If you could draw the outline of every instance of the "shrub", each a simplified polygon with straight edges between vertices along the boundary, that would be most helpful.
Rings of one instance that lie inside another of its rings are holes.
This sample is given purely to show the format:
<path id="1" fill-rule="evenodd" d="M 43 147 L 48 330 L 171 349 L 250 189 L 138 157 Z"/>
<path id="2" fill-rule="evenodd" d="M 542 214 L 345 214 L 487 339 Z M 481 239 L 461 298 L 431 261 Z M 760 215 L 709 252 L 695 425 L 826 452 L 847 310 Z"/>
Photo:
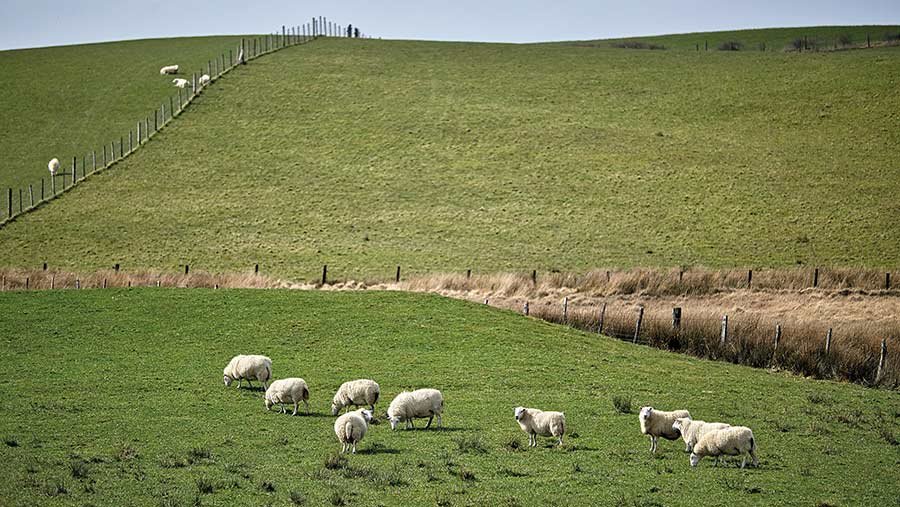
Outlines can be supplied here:
<path id="1" fill-rule="evenodd" d="M 726 41 L 719 44 L 718 50 L 723 51 L 740 51 L 743 47 L 743 43 L 736 41 Z"/>
<path id="2" fill-rule="evenodd" d="M 614 408 L 617 413 L 622 414 L 628 414 L 632 413 L 632 402 L 630 398 L 624 396 L 616 395 L 612 397 L 612 403 Z"/>
<path id="3" fill-rule="evenodd" d="M 853 43 L 853 40 L 851 35 L 845 33 L 838 36 L 838 43 L 843 46 L 847 46 Z"/>

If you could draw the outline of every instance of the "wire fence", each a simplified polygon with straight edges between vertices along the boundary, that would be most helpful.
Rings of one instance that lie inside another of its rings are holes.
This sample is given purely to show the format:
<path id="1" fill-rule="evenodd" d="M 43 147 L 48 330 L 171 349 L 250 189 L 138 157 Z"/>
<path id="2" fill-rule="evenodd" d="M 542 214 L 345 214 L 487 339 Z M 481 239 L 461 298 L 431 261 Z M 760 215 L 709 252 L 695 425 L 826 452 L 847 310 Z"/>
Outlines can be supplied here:
<path id="1" fill-rule="evenodd" d="M 307 43 L 321 37 L 369 38 L 359 28 L 330 21 L 325 16 L 319 16 L 302 25 L 291 26 L 283 25 L 280 31 L 254 37 L 242 38 L 238 46 L 209 59 L 205 67 L 191 72 L 190 79 L 184 79 L 183 87 L 177 87 L 177 94 L 170 97 L 146 116 L 137 120 L 134 128 L 107 143 L 66 160 L 60 160 L 60 168 L 38 182 L 16 189 L 10 187 L 6 188 L 6 208 L 0 229 L 21 215 L 34 210 L 66 193 L 95 174 L 109 169 L 124 160 L 147 143 L 157 134 L 184 112 L 203 91 L 229 72 L 258 58 L 283 49 Z"/>

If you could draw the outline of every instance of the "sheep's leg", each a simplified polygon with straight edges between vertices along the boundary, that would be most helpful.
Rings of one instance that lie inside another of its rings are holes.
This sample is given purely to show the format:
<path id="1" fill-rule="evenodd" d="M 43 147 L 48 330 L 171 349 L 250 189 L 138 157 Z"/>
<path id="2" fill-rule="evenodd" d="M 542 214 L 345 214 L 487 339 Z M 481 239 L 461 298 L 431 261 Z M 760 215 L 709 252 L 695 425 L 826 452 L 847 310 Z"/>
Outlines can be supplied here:
<path id="1" fill-rule="evenodd" d="M 563 435 L 560 435 L 558 439 L 558 446 L 562 446 L 563 444 Z"/>
<path id="2" fill-rule="evenodd" d="M 310 411 L 309 409 L 309 405 L 307 400 L 303 400 L 305 407 L 306 414 L 309 415 Z"/>
<path id="3" fill-rule="evenodd" d="M 297 416 L 298 414 L 298 412 L 299 402 L 295 402 L 293 411 L 292 416 Z"/>
<path id="4" fill-rule="evenodd" d="M 237 387 L 240 388 L 242 387 L 243 378 L 239 378 L 239 383 Z"/>
<path id="5" fill-rule="evenodd" d="M 247 380 L 248 384 L 248 388 L 252 389 L 253 388 L 251 380 L 248 378 Z"/>
<path id="6" fill-rule="evenodd" d="M 285 403 L 284 405 L 283 401 L 280 405 L 281 405 L 281 412 L 282 414 L 286 413 Z"/>
<path id="7" fill-rule="evenodd" d="M 743 469 L 745 468 L 746 460 L 746 455 L 744 455 L 742 456 L 741 467 L 739 468 Z"/>
<path id="8" fill-rule="evenodd" d="M 352 454 L 356 454 L 357 446 L 355 441 L 352 445 Z"/>
<path id="9" fill-rule="evenodd" d="M 750 455 L 752 459 L 752 464 L 755 468 L 759 466 L 759 462 L 755 452 L 755 450 L 750 450 Z"/>
<path id="10" fill-rule="evenodd" d="M 430 426 L 434 418 L 433 412 L 432 415 L 429 417 L 428 422 L 426 425 L 425 429 L 428 429 Z"/>
<path id="11" fill-rule="evenodd" d="M 442 418 L 441 414 L 438 414 L 437 416 L 438 426 L 439 428 L 443 428 L 442 423 Z"/>
<path id="12" fill-rule="evenodd" d="M 657 449 L 658 442 L 658 438 L 654 436 L 651 436 L 651 446 L 650 451 L 651 453 L 655 453 Z"/>
<path id="13" fill-rule="evenodd" d="M 685 452 L 689 452 L 691 451 L 691 447 L 689 443 L 690 442 L 685 442 Z"/>

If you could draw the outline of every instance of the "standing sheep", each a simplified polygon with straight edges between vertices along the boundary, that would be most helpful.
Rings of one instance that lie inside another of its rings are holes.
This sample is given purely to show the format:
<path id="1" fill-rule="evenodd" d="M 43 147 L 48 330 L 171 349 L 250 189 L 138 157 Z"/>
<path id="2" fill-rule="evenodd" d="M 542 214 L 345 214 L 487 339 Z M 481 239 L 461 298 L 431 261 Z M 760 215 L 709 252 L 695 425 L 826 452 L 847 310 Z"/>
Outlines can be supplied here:
<path id="1" fill-rule="evenodd" d="M 563 412 L 549 411 L 542 411 L 537 409 L 520 407 L 516 407 L 514 411 L 515 417 L 521 429 L 529 435 L 529 446 L 533 447 L 537 447 L 537 436 L 552 436 L 558 438 L 558 445 L 562 447 L 565 430 L 565 416 Z"/>
<path id="2" fill-rule="evenodd" d="M 368 424 L 373 418 L 372 413 L 366 409 L 361 409 L 354 411 L 345 413 L 336 419 L 334 427 L 337 438 L 342 444 L 342 448 L 341 452 L 344 453 L 350 450 L 355 455 L 357 443 L 360 442 L 367 432 Z"/>
<path id="3" fill-rule="evenodd" d="M 758 459 L 756 455 L 756 443 L 751 429 L 743 426 L 734 426 L 710 432 L 706 434 L 694 445 L 692 454 L 690 456 L 690 463 L 692 467 L 696 466 L 702 458 L 707 456 L 716 457 L 715 463 L 718 464 L 724 455 L 734 456 L 742 455 L 741 469 L 743 469 L 746 463 L 747 453 L 752 459 L 752 465 L 758 466 Z"/>
<path id="4" fill-rule="evenodd" d="M 673 430 L 677 431 L 681 434 L 686 446 L 685 452 L 691 452 L 692 448 L 702 436 L 709 432 L 729 427 L 731 425 L 724 423 L 710 423 L 699 420 L 692 420 L 689 418 L 677 418 L 673 424 Z"/>
<path id="5" fill-rule="evenodd" d="M 308 404 L 309 392 L 307 384 L 303 378 L 286 378 L 273 381 L 266 391 L 265 396 L 265 405 L 267 410 L 271 410 L 272 405 L 281 403 L 282 413 L 286 413 L 285 403 L 292 403 L 294 407 L 292 415 L 297 416 L 299 404 L 301 401 L 305 404 L 306 413 L 309 414 L 309 406 Z"/>
<path id="6" fill-rule="evenodd" d="M 160 75 L 173 74 L 177 74 L 179 69 L 179 65 L 168 65 L 170 66 L 165 66 L 160 69 Z"/>
<path id="7" fill-rule="evenodd" d="M 264 388 L 269 388 L 267 383 L 271 376 L 272 362 L 270 358 L 260 355 L 239 355 L 233 357 L 227 366 L 223 370 L 225 386 L 230 386 L 234 380 L 239 380 L 238 388 L 240 388 L 244 379 L 248 380 L 248 385 L 252 388 L 251 380 L 258 380 L 262 383 Z"/>
<path id="8" fill-rule="evenodd" d="M 51 175 L 52 176 L 56 176 L 54 175 L 58 172 L 60 165 L 58 158 L 54 158 L 49 161 L 48 165 L 48 169 Z"/>
<path id="9" fill-rule="evenodd" d="M 392 401 L 387 411 L 392 430 L 396 429 L 397 425 L 402 421 L 406 421 L 406 429 L 414 428 L 413 419 L 429 417 L 426 429 L 430 426 L 435 416 L 437 417 L 438 427 L 442 427 L 443 398 L 441 392 L 435 389 L 420 389 L 410 392 L 404 391 L 397 395 Z"/>
<path id="10" fill-rule="evenodd" d="M 341 409 L 353 405 L 358 408 L 363 405 L 368 405 L 373 413 L 380 394 L 380 387 L 375 381 L 367 379 L 360 379 L 358 380 L 344 382 L 340 387 L 334 396 L 331 409 L 334 416 L 338 415 Z"/>
<path id="11" fill-rule="evenodd" d="M 200 87 L 205 86 L 209 84 L 211 80 L 210 76 L 208 74 L 204 74 L 200 76 L 199 81 Z"/>
<path id="12" fill-rule="evenodd" d="M 680 436 L 678 431 L 673 428 L 674 421 L 678 418 L 690 418 L 690 413 L 686 410 L 678 410 L 669 412 L 656 410 L 649 406 L 641 407 L 639 415 L 641 433 L 650 436 L 651 440 L 650 452 L 655 453 L 657 449 L 659 436 L 669 440 L 677 440 Z"/>

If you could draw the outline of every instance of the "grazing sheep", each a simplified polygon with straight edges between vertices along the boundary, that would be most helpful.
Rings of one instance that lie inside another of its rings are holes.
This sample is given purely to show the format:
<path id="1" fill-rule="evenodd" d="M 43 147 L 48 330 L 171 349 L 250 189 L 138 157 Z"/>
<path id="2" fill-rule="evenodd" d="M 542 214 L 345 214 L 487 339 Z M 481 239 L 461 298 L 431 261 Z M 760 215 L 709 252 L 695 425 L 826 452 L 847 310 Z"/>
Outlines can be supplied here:
<path id="1" fill-rule="evenodd" d="M 690 418 L 690 413 L 686 410 L 678 410 L 669 412 L 656 410 L 649 406 L 641 407 L 639 415 L 641 433 L 651 437 L 651 443 L 650 452 L 655 453 L 657 449 L 659 436 L 669 440 L 677 440 L 680 436 L 679 432 L 672 427 L 676 418 Z"/>
<path id="2" fill-rule="evenodd" d="M 695 467 L 702 458 L 708 456 L 717 458 L 714 464 L 718 464 L 724 455 L 736 456 L 742 455 L 741 469 L 743 469 L 746 463 L 747 453 L 752 459 L 752 464 L 758 467 L 758 460 L 756 454 L 756 443 L 751 429 L 743 426 L 734 426 L 706 433 L 694 446 L 690 459 L 691 466 Z"/>
<path id="3" fill-rule="evenodd" d="M 373 418 L 372 413 L 366 409 L 360 409 L 342 415 L 336 419 L 334 428 L 337 438 L 342 444 L 342 448 L 341 452 L 344 453 L 350 450 L 355 455 L 357 443 L 360 442 L 367 432 L 368 424 Z"/>
<path id="4" fill-rule="evenodd" d="M 170 66 L 165 66 L 160 69 L 160 73 L 161 75 L 172 74 L 177 74 L 179 69 L 179 65 L 168 65 Z"/>
<path id="5" fill-rule="evenodd" d="M 729 427 L 731 425 L 724 423 L 710 423 L 699 420 L 692 420 L 689 418 L 677 418 L 673 424 L 673 430 L 677 431 L 681 434 L 686 446 L 685 452 L 691 452 L 692 448 L 702 436 L 709 432 Z"/>
<path id="6" fill-rule="evenodd" d="M 298 410 L 299 402 L 303 402 L 305 406 L 307 415 L 309 412 L 309 406 L 308 404 L 309 392 L 307 384 L 302 378 L 288 378 L 276 380 L 272 382 L 267 389 L 265 395 L 265 404 L 267 410 L 271 410 L 272 405 L 281 403 L 282 413 L 286 413 L 285 403 L 291 403 L 294 405 L 293 416 L 298 415 Z"/>
<path id="7" fill-rule="evenodd" d="M 248 385 L 252 388 L 251 380 L 258 380 L 262 383 L 264 388 L 269 388 L 267 383 L 271 376 L 272 362 L 270 358 L 260 355 L 239 355 L 232 358 L 228 365 L 223 369 L 224 377 L 224 382 L 226 386 L 230 386 L 234 380 L 239 380 L 238 388 L 240 388 L 244 379 L 248 380 Z"/>
<path id="8" fill-rule="evenodd" d="M 48 165 L 48 169 L 51 175 L 52 176 L 56 176 L 54 175 L 58 172 L 60 165 L 58 158 L 54 158 L 49 161 Z"/>
<path id="9" fill-rule="evenodd" d="M 380 394 L 380 387 L 375 381 L 367 379 L 360 379 L 358 380 L 344 382 L 340 387 L 334 396 L 332 406 L 332 415 L 335 416 L 345 407 L 353 405 L 358 408 L 363 405 L 368 405 L 373 413 Z"/>
<path id="10" fill-rule="evenodd" d="M 429 418 L 426 428 L 430 427 L 433 419 L 437 415 L 438 426 L 442 427 L 443 398 L 441 392 L 435 389 L 420 389 L 410 392 L 404 391 L 397 395 L 391 402 L 387 411 L 387 416 L 390 422 L 392 430 L 395 430 L 400 421 L 406 421 L 406 429 L 413 428 L 413 418 Z"/>
<path id="11" fill-rule="evenodd" d="M 199 78 L 199 82 L 200 86 L 204 86 L 210 83 L 211 79 L 209 75 L 208 74 L 204 74 Z"/>
<path id="12" fill-rule="evenodd" d="M 173 80 L 174 86 L 180 88 L 184 88 L 191 87 L 190 83 L 188 80 L 181 78 L 176 78 L 174 79 Z"/>
<path id="13" fill-rule="evenodd" d="M 537 447 L 537 436 L 552 436 L 558 438 L 558 445 L 562 447 L 565 430 L 565 416 L 563 412 L 547 411 L 542 411 L 537 409 L 520 407 L 516 407 L 514 411 L 515 417 L 521 429 L 529 435 L 529 446 L 533 447 Z"/>

